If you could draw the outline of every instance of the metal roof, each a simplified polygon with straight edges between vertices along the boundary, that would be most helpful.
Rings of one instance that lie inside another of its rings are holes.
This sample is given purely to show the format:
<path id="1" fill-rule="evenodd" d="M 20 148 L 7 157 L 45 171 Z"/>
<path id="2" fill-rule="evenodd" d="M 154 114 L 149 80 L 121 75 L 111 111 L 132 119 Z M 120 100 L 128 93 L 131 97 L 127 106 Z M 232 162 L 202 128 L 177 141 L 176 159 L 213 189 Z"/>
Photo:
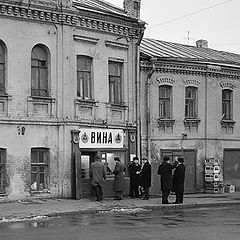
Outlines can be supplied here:
<path id="1" fill-rule="evenodd" d="M 102 13 L 115 14 L 121 15 L 123 16 L 127 16 L 127 15 L 123 8 L 120 8 L 114 5 L 103 0 L 73 0 L 73 5 L 76 9 L 81 10 L 81 9 L 85 10 L 89 10 Z"/>
<path id="2" fill-rule="evenodd" d="M 141 42 L 140 50 L 141 56 L 150 57 L 148 58 L 155 57 L 159 59 L 169 60 L 190 61 L 205 62 L 222 63 L 229 64 L 240 65 L 240 55 L 238 54 L 215 50 L 210 48 L 200 47 L 193 46 L 170 42 L 146 38 L 143 38 Z"/>

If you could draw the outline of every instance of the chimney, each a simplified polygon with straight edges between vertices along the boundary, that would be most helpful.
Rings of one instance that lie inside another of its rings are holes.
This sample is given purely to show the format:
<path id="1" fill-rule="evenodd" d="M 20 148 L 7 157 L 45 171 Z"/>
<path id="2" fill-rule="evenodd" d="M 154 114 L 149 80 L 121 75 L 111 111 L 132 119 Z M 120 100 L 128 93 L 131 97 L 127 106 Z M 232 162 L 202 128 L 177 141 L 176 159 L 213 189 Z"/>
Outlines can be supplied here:
<path id="1" fill-rule="evenodd" d="M 197 41 L 196 42 L 196 46 L 199 48 L 208 48 L 208 41 L 206 40 L 201 39 Z"/>
<path id="2" fill-rule="evenodd" d="M 141 0 L 124 0 L 123 5 L 125 11 L 129 17 L 140 19 L 140 12 L 141 4 Z"/>

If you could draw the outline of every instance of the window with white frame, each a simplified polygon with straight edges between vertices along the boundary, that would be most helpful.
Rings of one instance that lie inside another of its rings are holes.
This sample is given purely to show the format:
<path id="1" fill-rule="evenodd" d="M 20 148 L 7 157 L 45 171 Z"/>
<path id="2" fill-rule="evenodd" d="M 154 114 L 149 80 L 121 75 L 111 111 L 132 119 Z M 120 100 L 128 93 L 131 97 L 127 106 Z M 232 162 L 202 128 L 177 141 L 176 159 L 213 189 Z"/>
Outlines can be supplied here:
<path id="1" fill-rule="evenodd" d="M 6 165 L 5 167 L 6 163 L 6 149 L 4 149 L 0 148 L 0 194 L 1 194 L 5 193 L 6 179 Z"/>
<path id="2" fill-rule="evenodd" d="M 233 107 L 233 91 L 228 89 L 224 89 L 226 90 L 222 90 L 222 119 L 225 120 L 231 120 L 233 119 L 233 115 L 232 111 Z"/>
<path id="3" fill-rule="evenodd" d="M 34 191 L 38 191 L 47 190 L 49 187 L 49 149 L 45 148 L 32 148 L 31 151 L 31 190 Z"/>
<path id="4" fill-rule="evenodd" d="M 5 49 L 3 44 L 0 40 L 0 94 L 5 94 Z"/>
<path id="5" fill-rule="evenodd" d="M 171 104 L 172 94 L 172 87 L 167 85 L 163 85 L 159 87 L 159 118 L 166 119 L 170 119 L 171 117 L 171 108 L 172 102 Z"/>
<path id="6" fill-rule="evenodd" d="M 109 102 L 111 103 L 118 104 L 122 104 L 122 84 L 123 78 L 122 74 L 123 68 L 123 64 L 119 62 L 109 61 Z"/>
<path id="7" fill-rule="evenodd" d="M 37 45 L 33 48 L 31 56 L 31 95 L 34 96 L 43 97 L 47 97 L 49 96 L 49 92 L 48 85 L 49 87 L 48 78 L 48 55 L 45 47 L 41 45 Z"/>
<path id="8" fill-rule="evenodd" d="M 197 88 L 195 87 L 186 87 L 185 92 L 185 118 L 196 118 L 197 116 Z"/>
<path id="9" fill-rule="evenodd" d="M 79 97 L 83 99 L 92 99 L 92 58 L 87 56 L 78 55 L 77 58 L 77 97 Z"/>

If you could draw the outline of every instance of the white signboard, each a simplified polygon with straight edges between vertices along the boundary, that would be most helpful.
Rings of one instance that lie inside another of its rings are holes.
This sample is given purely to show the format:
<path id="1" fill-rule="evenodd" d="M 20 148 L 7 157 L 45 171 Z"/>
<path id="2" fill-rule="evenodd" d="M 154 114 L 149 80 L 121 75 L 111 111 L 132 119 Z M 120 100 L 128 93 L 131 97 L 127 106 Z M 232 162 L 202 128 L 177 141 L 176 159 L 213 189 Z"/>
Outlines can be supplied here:
<path id="1" fill-rule="evenodd" d="M 86 129 L 78 129 L 80 130 L 79 135 L 79 148 L 115 148 L 120 149 L 118 148 L 123 148 L 124 134 L 123 130 L 113 129 L 104 129 L 88 128 Z"/>

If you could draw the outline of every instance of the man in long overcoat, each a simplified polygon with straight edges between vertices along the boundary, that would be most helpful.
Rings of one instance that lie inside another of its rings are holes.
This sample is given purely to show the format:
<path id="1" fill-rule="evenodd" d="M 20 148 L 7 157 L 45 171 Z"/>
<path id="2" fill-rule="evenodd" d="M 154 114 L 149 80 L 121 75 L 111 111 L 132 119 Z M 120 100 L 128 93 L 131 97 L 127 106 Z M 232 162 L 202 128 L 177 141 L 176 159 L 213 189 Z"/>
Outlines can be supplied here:
<path id="1" fill-rule="evenodd" d="M 173 180 L 173 191 L 175 192 L 176 198 L 175 202 L 174 203 L 178 204 L 183 203 L 184 187 L 185 173 L 184 158 L 180 157 L 178 157 L 178 164 L 175 170 L 174 169 Z"/>
<path id="2" fill-rule="evenodd" d="M 114 159 L 116 163 L 115 166 L 115 168 L 113 172 L 114 175 L 113 190 L 114 191 L 116 196 L 115 197 L 116 200 L 122 200 L 122 195 L 124 188 L 124 166 L 122 162 L 121 162 L 119 157 L 115 157 Z"/>
<path id="3" fill-rule="evenodd" d="M 134 157 L 133 159 L 133 163 L 129 165 L 130 184 L 131 192 L 130 197 L 133 198 L 135 198 L 133 197 L 139 198 L 139 192 L 140 180 L 140 176 L 141 166 L 140 166 L 138 157 Z"/>
<path id="4" fill-rule="evenodd" d="M 101 158 L 98 154 L 97 154 L 95 158 L 95 162 L 91 163 L 90 170 L 90 175 L 91 183 L 93 187 L 93 188 L 96 198 L 97 201 L 102 201 L 103 197 L 103 192 L 102 187 L 103 183 L 106 178 L 106 171 L 104 165 L 100 162 Z"/>
<path id="5" fill-rule="evenodd" d="M 141 187 L 143 187 L 143 197 L 144 195 L 143 199 L 148 200 L 149 198 L 149 189 L 151 186 L 151 165 L 148 160 L 147 158 L 144 158 L 142 159 L 143 165 L 142 169 L 140 173 L 141 181 Z"/>
<path id="6" fill-rule="evenodd" d="M 162 203 L 165 204 L 169 204 L 168 199 L 170 192 L 171 191 L 173 186 L 172 179 L 172 170 L 173 168 L 174 170 L 175 166 L 169 163 L 169 158 L 168 156 L 164 156 L 163 159 L 163 161 L 158 168 L 157 174 L 158 173 L 161 177 L 161 181 L 162 199 Z"/>

